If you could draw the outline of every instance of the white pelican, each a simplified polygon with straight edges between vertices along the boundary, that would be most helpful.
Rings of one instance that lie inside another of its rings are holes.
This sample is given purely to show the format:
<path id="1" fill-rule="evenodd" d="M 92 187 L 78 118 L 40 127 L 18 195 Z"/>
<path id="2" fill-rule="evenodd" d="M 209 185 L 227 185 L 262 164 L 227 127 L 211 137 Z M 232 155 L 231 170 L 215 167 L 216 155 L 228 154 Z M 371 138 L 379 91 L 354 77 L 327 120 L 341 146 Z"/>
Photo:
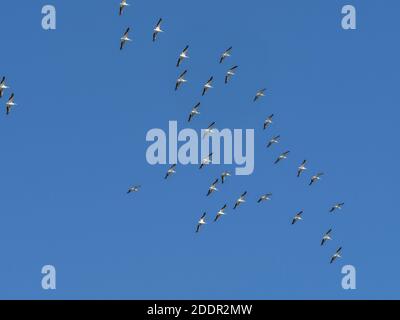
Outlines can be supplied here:
<path id="1" fill-rule="evenodd" d="M 196 117 L 195 116 L 200 114 L 199 110 L 198 110 L 201 104 L 200 102 L 195 105 L 197 106 L 194 106 L 190 113 L 188 121 L 189 122 L 194 118 L 192 117 Z"/>
<path id="2" fill-rule="evenodd" d="M 198 222 L 197 229 L 196 228 L 196 233 L 198 233 L 200 229 L 200 227 L 206 224 L 206 213 L 203 213 L 203 214 Z"/>
<path id="3" fill-rule="evenodd" d="M 260 90 L 256 93 L 255 99 L 254 97 L 254 102 L 255 102 L 262 97 L 266 96 L 265 95 L 266 88 L 265 90 L 265 88 Z"/>
<path id="4" fill-rule="evenodd" d="M 234 208 L 235 209 L 241 204 L 245 202 L 245 196 L 247 195 L 247 191 L 245 191 L 236 202 Z"/>
<path id="5" fill-rule="evenodd" d="M 208 135 L 212 135 L 214 132 L 214 128 L 215 122 L 212 122 L 208 127 L 208 128 L 204 130 L 204 132 L 203 139 L 207 137 Z"/>
<path id="6" fill-rule="evenodd" d="M 2 80 L 0 82 L 0 98 L 2 98 L 3 94 L 3 92 L 4 90 L 10 88 L 6 85 L 5 81 L 5 77 L 3 76 Z"/>
<path id="7" fill-rule="evenodd" d="M 324 245 L 326 241 L 332 240 L 331 235 L 332 229 L 329 229 L 324 235 L 321 242 L 321 246 L 323 246 Z"/>
<path id="8" fill-rule="evenodd" d="M 155 42 L 157 38 L 158 34 L 164 32 L 161 28 L 162 18 L 160 18 L 155 27 L 153 30 L 153 42 Z"/>
<path id="9" fill-rule="evenodd" d="M 317 181 L 319 181 L 324 174 L 325 173 L 317 173 L 316 175 L 312 176 L 311 180 L 309 184 L 310 186 Z"/>
<path id="10" fill-rule="evenodd" d="M 296 214 L 292 221 L 292 225 L 293 225 L 297 222 L 303 220 L 302 217 L 303 211 L 300 211 L 300 212 Z"/>
<path id="11" fill-rule="evenodd" d="M 177 67 L 179 67 L 181 63 L 184 59 L 188 59 L 190 57 L 187 54 L 189 48 L 188 44 L 184 49 L 179 56 L 177 64 Z"/>
<path id="12" fill-rule="evenodd" d="M 200 165 L 199 169 L 202 169 L 203 167 L 212 163 L 212 159 L 213 153 L 210 153 L 209 156 L 208 156 L 201 161 L 201 165 Z"/>
<path id="13" fill-rule="evenodd" d="M 206 95 L 205 94 L 208 90 L 213 88 L 212 86 L 213 76 L 211 77 L 210 78 L 204 86 L 203 89 L 202 96 Z"/>
<path id="14" fill-rule="evenodd" d="M 276 159 L 275 164 L 277 164 L 281 161 L 285 159 L 287 159 L 288 155 L 290 152 L 291 151 L 287 151 L 283 153 Z"/>
<path id="15" fill-rule="evenodd" d="M 129 3 L 128 5 L 127 0 L 121 0 L 119 11 L 119 15 L 121 16 L 123 12 L 125 7 L 129 6 Z"/>
<path id="16" fill-rule="evenodd" d="M 141 187 L 140 185 L 136 186 L 133 186 L 128 189 L 127 194 L 134 193 L 140 192 L 139 191 Z"/>
<path id="17" fill-rule="evenodd" d="M 331 213 L 335 211 L 336 210 L 341 210 L 344 205 L 344 203 L 339 203 L 335 205 L 330 209 L 330 211 Z"/>
<path id="18" fill-rule="evenodd" d="M 277 144 L 279 143 L 280 135 L 273 137 L 268 143 L 267 148 L 270 148 L 273 144 Z"/>
<path id="19" fill-rule="evenodd" d="M 217 213 L 216 218 L 215 216 L 214 222 L 218 222 L 217 221 L 221 216 L 225 215 L 225 211 L 227 207 L 226 203 Z"/>
<path id="20" fill-rule="evenodd" d="M 308 169 L 305 166 L 307 162 L 307 160 L 304 160 L 298 168 L 297 175 L 297 177 L 301 177 L 300 176 L 303 172 L 304 171 Z"/>
<path id="21" fill-rule="evenodd" d="M 221 181 L 223 185 L 224 183 L 226 178 L 231 176 L 231 175 L 228 171 L 224 171 L 221 175 Z"/>
<path id="22" fill-rule="evenodd" d="M 330 263 L 332 264 L 336 259 L 341 258 L 341 254 L 342 248 L 341 246 L 336 252 L 331 258 L 331 259 Z"/>
<path id="23" fill-rule="evenodd" d="M 214 191 L 218 191 L 217 186 L 216 188 L 217 183 L 218 185 L 219 179 L 216 179 L 209 188 L 208 191 L 207 196 L 210 196 Z"/>
<path id="24" fill-rule="evenodd" d="M 132 41 L 129 37 L 130 28 L 128 27 L 123 35 L 120 39 L 120 50 L 122 50 L 123 49 L 126 42 L 131 41 Z"/>
<path id="25" fill-rule="evenodd" d="M 176 172 L 176 164 L 173 164 L 168 170 L 165 176 L 165 180 L 166 179 L 173 174 L 177 173 Z"/>
<path id="26" fill-rule="evenodd" d="M 264 130 L 268 128 L 273 122 L 273 120 L 274 114 L 271 114 L 264 122 L 263 129 L 264 127 Z"/>
<path id="27" fill-rule="evenodd" d="M 268 201 L 271 200 L 272 193 L 267 193 L 269 194 L 262 195 L 257 202 L 260 203 L 264 201 Z"/>
<path id="28" fill-rule="evenodd" d="M 7 116 L 9 114 L 12 107 L 17 105 L 14 101 L 14 93 L 12 93 L 6 104 L 6 112 Z"/>
<path id="29" fill-rule="evenodd" d="M 185 70 L 178 78 L 176 82 L 175 91 L 177 91 L 182 84 L 188 81 L 184 78 L 187 73 L 187 70 Z"/>
<path id="30" fill-rule="evenodd" d="M 238 67 L 239 66 L 235 66 L 231 68 L 227 71 L 227 73 L 225 77 L 225 84 L 227 84 L 231 78 L 235 75 L 235 72 Z"/>
<path id="31" fill-rule="evenodd" d="M 221 55 L 220 60 L 220 64 L 227 58 L 231 56 L 232 47 L 230 47 Z"/>

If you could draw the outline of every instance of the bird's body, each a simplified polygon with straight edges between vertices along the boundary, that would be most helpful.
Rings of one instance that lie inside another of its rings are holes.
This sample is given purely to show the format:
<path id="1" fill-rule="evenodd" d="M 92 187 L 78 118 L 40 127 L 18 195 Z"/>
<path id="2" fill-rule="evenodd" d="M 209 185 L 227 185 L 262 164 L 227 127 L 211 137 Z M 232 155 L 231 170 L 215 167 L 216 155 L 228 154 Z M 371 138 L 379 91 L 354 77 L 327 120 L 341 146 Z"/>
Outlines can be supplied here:
<path id="1" fill-rule="evenodd" d="M 275 164 L 277 164 L 281 161 L 287 159 L 288 155 L 289 155 L 290 151 L 287 151 L 283 153 L 276 159 Z"/>
<path id="2" fill-rule="evenodd" d="M 330 263 L 332 264 L 336 259 L 341 258 L 341 255 L 342 247 L 340 247 L 331 258 Z"/>
<path id="3" fill-rule="evenodd" d="M 225 50 L 223 54 L 221 55 L 220 60 L 220 65 L 223 61 L 224 62 L 225 59 L 231 56 L 232 47 L 230 47 L 226 50 Z"/>
<path id="4" fill-rule="evenodd" d="M 165 176 L 165 179 L 169 179 L 167 178 L 174 174 L 176 173 L 176 164 L 173 164 L 168 170 Z"/>
<path id="5" fill-rule="evenodd" d="M 198 222 L 196 230 L 196 234 L 197 233 L 201 230 L 199 229 L 206 224 L 206 213 L 203 213 L 203 214 Z"/>
<path id="6" fill-rule="evenodd" d="M 229 172 L 225 171 L 221 174 L 221 181 L 223 185 L 224 183 L 226 178 L 231 176 L 231 174 Z"/>
<path id="7" fill-rule="evenodd" d="M 213 88 L 212 84 L 213 80 L 213 77 L 210 77 L 210 78 L 206 83 L 203 88 L 202 96 L 206 95 L 204 94 L 207 93 L 208 90 Z"/>
<path id="8" fill-rule="evenodd" d="M 335 204 L 330 210 L 331 213 L 335 211 L 336 210 L 341 210 L 343 208 L 344 204 L 345 203 L 337 203 L 339 204 Z"/>
<path id="9" fill-rule="evenodd" d="M 331 235 L 332 229 L 329 229 L 324 235 L 321 241 L 321 245 L 322 247 L 325 243 L 326 242 L 332 240 Z"/>
<path id="10" fill-rule="evenodd" d="M 243 203 L 246 202 L 245 198 L 247 194 L 247 191 L 243 193 L 236 202 L 234 206 L 234 210 L 235 209 Z"/>
<path id="11" fill-rule="evenodd" d="M 124 47 L 126 43 L 127 42 L 132 41 L 129 37 L 130 28 L 128 27 L 123 35 L 120 39 L 120 49 L 121 51 Z"/>
<path id="12" fill-rule="evenodd" d="M 127 194 L 134 193 L 140 192 L 139 191 L 141 187 L 140 185 L 136 186 L 133 186 L 128 189 Z"/>
<path id="13" fill-rule="evenodd" d="M 222 208 L 218 211 L 214 220 L 214 222 L 217 222 L 218 219 L 224 215 L 225 215 L 225 211 L 227 207 L 226 203 Z"/>
<path id="14" fill-rule="evenodd" d="M 3 76 L 2 80 L 0 82 L 0 98 L 2 98 L 4 90 L 9 88 L 6 84 L 5 80 L 6 80 L 4 76 Z"/>
<path id="15" fill-rule="evenodd" d="M 239 66 L 235 66 L 233 67 L 227 71 L 227 73 L 225 77 L 225 84 L 227 84 L 231 78 L 235 75 L 235 72 L 238 67 Z"/>
<path id="16" fill-rule="evenodd" d="M 183 50 L 179 56 L 177 64 L 177 67 L 179 67 L 181 63 L 184 59 L 188 59 L 190 57 L 186 54 L 188 53 L 189 46 L 186 46 Z"/>
<path id="17" fill-rule="evenodd" d="M 182 84 L 187 82 L 186 78 L 185 80 L 185 75 L 187 74 L 187 70 L 185 70 L 178 78 L 176 82 L 175 91 L 177 91 Z"/>
<path id="18" fill-rule="evenodd" d="M 200 102 L 195 105 L 197 106 L 194 106 L 190 113 L 188 120 L 188 122 L 192 122 L 191 121 L 196 115 L 200 115 L 199 108 L 201 104 Z"/>
<path id="19" fill-rule="evenodd" d="M 211 135 L 215 132 L 214 131 L 215 122 L 212 122 L 208 127 L 207 129 L 204 129 L 203 139 L 210 135 Z"/>
<path id="20" fill-rule="evenodd" d="M 127 0 L 123 0 L 120 2 L 119 11 L 119 15 L 121 16 L 125 8 L 126 7 L 130 5 L 127 2 Z"/>
<path id="21" fill-rule="evenodd" d="M 211 153 L 201 161 L 201 165 L 200 165 L 199 169 L 202 169 L 203 167 L 212 163 L 212 159 L 213 153 Z"/>
<path id="22" fill-rule="evenodd" d="M 268 128 L 273 122 L 273 120 L 274 114 L 271 114 L 264 122 L 263 128 L 264 130 Z"/>
<path id="23" fill-rule="evenodd" d="M 259 90 L 256 94 L 254 98 L 254 102 L 255 102 L 266 95 L 265 94 L 266 89 L 262 89 L 260 90 Z"/>
<path id="24" fill-rule="evenodd" d="M 278 144 L 280 139 L 280 135 L 274 137 L 268 142 L 267 147 L 268 148 L 269 148 L 274 144 Z"/>
<path id="25" fill-rule="evenodd" d="M 257 202 L 260 203 L 262 202 L 271 200 L 272 193 L 267 193 L 269 194 L 262 195 Z"/>
<path id="26" fill-rule="evenodd" d="M 208 191 L 207 196 L 210 196 L 213 192 L 218 191 L 217 187 L 216 187 L 219 181 L 219 179 L 216 179 L 209 188 Z"/>
<path id="27" fill-rule="evenodd" d="M 315 182 L 319 181 L 324 174 L 325 173 L 319 173 L 317 174 L 313 176 L 312 176 L 311 180 L 309 184 L 310 186 L 314 184 Z"/>
<path id="28" fill-rule="evenodd" d="M 305 170 L 307 170 L 306 166 L 305 166 L 307 162 L 307 160 L 304 160 L 298 168 L 297 175 L 297 177 L 301 177 L 300 176 Z"/>
<path id="29" fill-rule="evenodd" d="M 14 101 L 14 93 L 12 93 L 10 97 L 6 103 L 6 114 L 8 115 L 10 112 L 12 107 L 13 107 L 17 105 Z"/>
<path id="30" fill-rule="evenodd" d="M 292 221 L 292 225 L 293 225 L 297 222 L 303 220 L 302 217 L 303 211 L 300 211 L 300 212 L 296 214 Z"/>
<path id="31" fill-rule="evenodd" d="M 162 18 L 160 18 L 157 23 L 154 29 L 153 30 L 153 42 L 155 42 L 157 38 L 158 34 L 164 32 L 161 28 Z"/>

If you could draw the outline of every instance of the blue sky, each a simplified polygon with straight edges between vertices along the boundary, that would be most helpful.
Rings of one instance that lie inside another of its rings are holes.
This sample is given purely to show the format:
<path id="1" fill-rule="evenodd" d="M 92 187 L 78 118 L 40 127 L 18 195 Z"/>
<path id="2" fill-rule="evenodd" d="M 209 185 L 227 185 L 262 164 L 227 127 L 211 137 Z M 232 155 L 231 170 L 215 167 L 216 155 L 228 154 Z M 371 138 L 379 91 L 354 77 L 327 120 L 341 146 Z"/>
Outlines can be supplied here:
<path id="1" fill-rule="evenodd" d="M 5 75 L 16 96 L 17 106 L 8 117 L 0 114 L 0 253 L 0 298 L 71 299 L 206 299 L 316 299 L 399 298 L 398 213 L 397 204 L 399 151 L 397 147 L 399 107 L 398 82 L 400 48 L 398 44 L 398 1 L 320 1 L 256 0 L 241 2 L 207 0 L 185 4 L 180 1 L 134 1 L 122 17 L 118 16 L 118 1 L 26 1 L 17 7 L 12 0 L 2 0 L 0 7 L 2 25 L 0 75 Z M 202 114 L 190 126 L 199 130 L 215 120 L 219 128 L 255 128 L 255 173 L 250 176 L 234 176 L 211 198 L 204 197 L 208 186 L 224 170 L 234 170 L 229 166 L 211 166 L 200 172 L 196 166 L 180 166 L 169 182 L 163 179 L 167 166 L 151 166 L 146 161 L 146 132 L 153 128 L 167 129 L 169 120 L 177 120 L 179 128 L 186 128 L 189 110 L 198 100 L 203 102 Z M 189 82 L 178 94 L 172 89 L 179 71 L 175 65 L 178 54 L 189 43 L 191 59 L 185 61 Z M 226 202 L 229 207 L 226 217 L 194 234 L 196 222 L 204 210 L 212 217 Z M 45 32 L 41 27 L 41 9 L 44 4 L 54 4 L 57 10 L 57 30 Z M 57 272 L 57 290 L 45 292 L 41 287 L 41 267 L 47 264 L 55 265 Z M 357 8 L 357 30 L 346 31 L 341 28 L 341 7 L 350 3 Z M 357 268 L 357 290 L 346 291 L 341 288 L 341 268 L 348 263 Z M 160 16 L 164 19 L 165 32 L 154 45 L 151 40 L 152 28 Z M 128 25 L 132 28 L 133 41 L 120 53 L 119 38 Z M 211 75 L 215 75 L 215 89 L 200 100 L 202 85 Z M 222 83 L 227 69 L 235 64 L 240 66 L 237 75 L 227 87 Z M 231 209 L 237 197 L 247 189 L 249 201 L 235 212 Z M 222 66 L 218 64 L 219 55 L 229 46 L 234 46 L 233 56 Z M 296 179 L 296 168 L 303 159 L 308 159 L 309 171 L 300 179 Z M 326 172 L 323 180 L 312 188 L 308 187 L 309 176 L 319 171 Z M 334 229 L 334 239 L 323 248 L 319 245 L 322 234 L 330 228 Z M 281 144 L 270 150 L 265 149 L 266 142 L 274 133 L 282 136 Z M 268 88 L 268 96 L 256 104 L 251 103 L 254 93 L 262 87 Z M 343 258 L 331 266 L 328 259 L 338 246 L 343 246 Z M 277 155 L 287 149 L 293 153 L 279 167 L 272 164 Z M 268 132 L 262 130 L 263 119 L 271 113 L 275 113 L 275 122 Z M 273 201 L 257 206 L 256 199 L 266 192 L 273 192 Z M 333 203 L 346 202 L 343 210 L 333 216 L 327 212 Z M 304 208 L 304 222 L 290 226 L 292 216 Z M 127 196 L 126 191 L 131 184 L 142 184 L 141 193 Z M 0 102 L 4 107 L 9 90 Z"/>

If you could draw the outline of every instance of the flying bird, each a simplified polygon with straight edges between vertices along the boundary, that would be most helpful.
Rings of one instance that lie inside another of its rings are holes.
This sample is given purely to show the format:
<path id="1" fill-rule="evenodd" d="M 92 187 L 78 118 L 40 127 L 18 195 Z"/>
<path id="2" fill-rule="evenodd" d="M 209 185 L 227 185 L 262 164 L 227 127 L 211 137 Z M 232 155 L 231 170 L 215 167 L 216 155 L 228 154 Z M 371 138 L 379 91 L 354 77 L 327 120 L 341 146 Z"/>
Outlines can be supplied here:
<path id="1" fill-rule="evenodd" d="M 190 57 L 187 55 L 189 47 L 188 44 L 184 49 L 179 56 L 177 64 L 177 67 L 179 67 L 181 63 L 184 59 L 188 59 Z"/>
<path id="2" fill-rule="evenodd" d="M 280 135 L 273 137 L 268 143 L 267 148 L 270 148 L 273 144 L 277 144 L 279 143 Z"/>
<path id="3" fill-rule="evenodd" d="M 177 91 L 182 84 L 188 81 L 184 78 L 187 73 L 187 70 L 185 70 L 178 78 L 176 82 L 175 91 Z"/>
<path id="4" fill-rule="evenodd" d="M 217 222 L 218 219 L 224 215 L 225 215 L 225 211 L 227 207 L 226 203 L 217 213 L 216 218 L 215 216 L 214 222 Z"/>
<path id="5" fill-rule="evenodd" d="M 339 203 L 335 205 L 330 209 L 330 211 L 331 213 L 335 211 L 336 210 L 341 210 L 344 205 L 344 203 Z"/>
<path id="6" fill-rule="evenodd" d="M 12 107 L 17 105 L 14 101 L 14 93 L 12 93 L 6 104 L 6 112 L 7 116 L 9 114 Z"/>
<path id="7" fill-rule="evenodd" d="M 224 183 L 226 178 L 231 176 L 232 175 L 228 172 L 226 171 L 222 173 L 221 176 L 221 181 L 223 185 Z"/>
<path id="8" fill-rule="evenodd" d="M 198 110 L 201 104 L 200 102 L 195 105 L 197 106 L 194 106 L 190 113 L 188 120 L 188 122 L 192 122 L 191 121 L 195 116 L 200 114 L 199 110 Z"/>
<path id="9" fill-rule="evenodd" d="M 214 132 L 214 130 L 215 122 L 212 122 L 208 127 L 207 129 L 204 129 L 203 139 L 207 137 L 208 135 L 212 135 Z"/>
<path id="10" fill-rule="evenodd" d="M 341 258 L 341 255 L 342 247 L 340 247 L 331 258 L 330 263 L 332 264 L 336 259 Z"/>
<path id="11" fill-rule="evenodd" d="M 161 28 L 162 18 L 160 18 L 155 27 L 153 30 L 153 42 L 155 42 L 157 38 L 158 34 L 164 32 Z"/>
<path id="12" fill-rule="evenodd" d="M 213 153 L 210 153 L 209 156 L 208 156 L 201 161 L 201 165 L 200 165 L 199 169 L 202 169 L 203 167 L 212 163 L 212 159 Z"/>
<path id="13" fill-rule="evenodd" d="M 255 97 L 254 98 L 254 102 L 255 102 L 262 97 L 266 96 L 265 95 L 265 93 L 266 89 L 262 89 L 257 92 Z"/>
<path id="14" fill-rule="evenodd" d="M 230 47 L 226 50 L 225 50 L 223 54 L 221 55 L 220 60 L 220 64 L 227 58 L 231 56 L 232 47 Z"/>
<path id="15" fill-rule="evenodd" d="M 310 186 L 321 179 L 321 175 L 322 176 L 325 174 L 323 173 L 319 173 L 317 174 L 313 176 L 312 176 L 311 180 L 309 184 Z"/>
<path id="16" fill-rule="evenodd" d="M 210 196 L 214 191 L 218 191 L 218 189 L 216 187 L 217 183 L 218 185 L 219 179 L 216 179 L 209 188 L 208 191 L 207 196 Z"/>
<path id="17" fill-rule="evenodd" d="M 128 189 L 127 194 L 134 193 L 140 192 L 139 191 L 141 187 L 140 185 L 136 186 L 133 186 Z"/>
<path id="18" fill-rule="evenodd" d="M 324 245 L 326 241 L 332 240 L 331 235 L 332 229 L 329 229 L 324 235 L 321 241 L 321 246 L 323 246 Z"/>
<path id="19" fill-rule="evenodd" d="M 297 222 L 303 220 L 302 217 L 303 211 L 300 211 L 300 212 L 296 214 L 292 221 L 292 225 L 293 225 Z"/>
<path id="20" fill-rule="evenodd" d="M 120 49 L 121 51 L 124 47 L 126 42 L 132 41 L 129 37 L 130 28 L 128 27 L 123 35 L 120 39 Z"/>
<path id="21" fill-rule="evenodd" d="M 306 170 L 308 169 L 305 166 L 307 162 L 307 160 L 304 160 L 298 168 L 297 175 L 297 177 L 301 177 L 299 176 Z"/>
<path id="22" fill-rule="evenodd" d="M 285 159 L 287 159 L 288 155 L 289 155 L 290 151 L 287 151 L 283 153 L 276 159 L 275 164 L 277 164 L 281 161 Z"/>
<path id="23" fill-rule="evenodd" d="M 196 232 L 197 234 L 200 230 L 201 226 L 202 226 L 206 224 L 206 213 L 203 213 L 203 214 L 198 222 L 197 229 L 196 228 Z"/>
<path id="24" fill-rule="evenodd" d="M 125 7 L 129 6 L 129 3 L 128 5 L 127 0 L 122 0 L 120 4 L 119 11 L 119 15 L 121 16 L 123 12 Z"/>
<path id="25" fill-rule="evenodd" d="M 234 210 L 235 209 L 243 203 L 245 202 L 245 198 L 247 194 L 247 191 L 245 191 L 236 202 L 234 206 Z"/>
<path id="26" fill-rule="evenodd" d="M 271 200 L 272 193 L 267 193 L 269 194 L 262 195 L 257 202 L 260 203 L 264 201 L 268 201 Z"/>
<path id="27" fill-rule="evenodd" d="M 165 179 L 168 179 L 169 175 L 170 177 L 171 175 L 176 173 L 176 164 L 173 164 L 168 170 L 165 176 Z"/>
<path id="28" fill-rule="evenodd" d="M 264 127 L 264 130 L 268 128 L 273 122 L 273 120 L 274 114 L 271 114 L 264 122 L 263 129 Z"/>
<path id="29" fill-rule="evenodd" d="M 235 66 L 231 68 L 227 71 L 227 73 L 225 77 L 225 83 L 226 85 L 235 74 L 235 72 L 238 67 L 239 66 Z"/>
<path id="30" fill-rule="evenodd" d="M 210 78 L 204 86 L 203 89 L 202 96 L 206 95 L 204 94 L 207 93 L 208 90 L 213 88 L 212 86 L 213 76 L 211 77 Z"/>
<path id="31" fill-rule="evenodd" d="M 5 81 L 5 77 L 3 76 L 2 80 L 0 82 L 0 98 L 2 98 L 4 90 L 10 88 L 6 85 Z"/>

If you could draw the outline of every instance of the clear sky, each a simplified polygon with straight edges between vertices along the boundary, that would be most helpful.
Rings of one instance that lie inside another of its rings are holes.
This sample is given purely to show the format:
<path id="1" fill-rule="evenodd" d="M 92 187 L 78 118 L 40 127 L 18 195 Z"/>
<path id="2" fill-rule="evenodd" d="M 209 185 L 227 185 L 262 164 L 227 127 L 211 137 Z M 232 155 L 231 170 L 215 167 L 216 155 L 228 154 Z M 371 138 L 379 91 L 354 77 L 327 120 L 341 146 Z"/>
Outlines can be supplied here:
<path id="1" fill-rule="evenodd" d="M 400 298 L 398 225 L 400 221 L 397 199 L 399 176 L 398 126 L 399 110 L 399 2 L 394 0 L 379 1 L 265 0 L 238 1 L 216 0 L 193 1 L 133 0 L 122 17 L 118 16 L 118 1 L 74 0 L 25 1 L 17 6 L 13 0 L 2 0 L 0 6 L 1 34 L 0 76 L 5 75 L 18 105 L 8 117 L 0 113 L 0 298 L 71 299 L 91 298 L 132 299 L 160 298 L 213 299 Z M 187 127 L 187 114 L 197 101 L 203 101 L 202 113 L 190 126 L 198 131 L 215 120 L 218 128 L 255 128 L 255 173 L 250 176 L 234 176 L 210 198 L 204 197 L 209 185 L 224 170 L 234 171 L 232 166 L 210 166 L 201 171 L 195 166 L 178 166 L 176 175 L 164 182 L 167 166 L 150 166 L 146 160 L 146 132 L 153 128 L 168 129 L 168 120 L 177 120 L 180 129 Z M 54 4 L 57 10 L 57 30 L 45 32 L 41 27 L 41 9 L 44 4 Z M 194 233 L 197 221 L 205 210 L 212 217 L 226 202 L 228 206 L 227 215 L 216 224 L 210 223 L 199 234 Z M 48 263 L 57 269 L 57 290 L 44 291 L 41 287 L 41 267 Z M 341 8 L 348 3 L 357 8 L 357 31 L 341 29 Z M 357 290 L 344 291 L 341 286 L 341 268 L 349 263 L 357 269 Z M 174 92 L 175 78 L 184 68 L 188 69 L 188 83 L 178 93 Z M 180 70 L 175 67 L 179 53 L 187 43 L 190 47 L 190 58 Z M 165 31 L 154 45 L 151 40 L 153 26 L 162 16 Z M 128 25 L 134 41 L 119 52 L 119 38 Z M 238 73 L 227 87 L 222 83 L 226 69 L 239 64 Z M 201 99 L 202 85 L 211 75 L 215 76 L 214 89 Z M 231 209 L 238 196 L 246 189 L 248 193 L 247 202 L 236 211 Z M 310 175 L 320 171 L 326 172 L 324 178 L 311 189 L 308 185 Z M 296 179 L 296 170 L 302 159 L 308 159 L 308 170 L 302 178 Z M 229 45 L 234 47 L 231 58 L 222 65 L 218 63 L 219 56 Z M 320 238 L 329 228 L 333 228 L 333 240 L 321 249 Z M 330 266 L 329 259 L 338 246 L 343 246 L 343 258 Z M 290 157 L 278 166 L 272 165 L 276 155 L 290 149 Z M 275 134 L 282 135 L 281 143 L 267 150 L 265 142 Z M 262 131 L 263 120 L 273 112 L 276 120 L 268 131 Z M 256 104 L 252 102 L 255 92 L 265 86 L 268 95 Z M 273 201 L 260 205 L 256 203 L 259 195 L 273 192 Z M 290 224 L 295 212 L 304 209 L 304 220 L 294 226 Z M 328 212 L 333 203 L 344 201 L 344 209 L 332 215 Z M 126 195 L 127 188 L 135 183 L 143 186 L 138 194 Z M 11 90 L 7 90 L 0 102 L 3 109 Z"/>

